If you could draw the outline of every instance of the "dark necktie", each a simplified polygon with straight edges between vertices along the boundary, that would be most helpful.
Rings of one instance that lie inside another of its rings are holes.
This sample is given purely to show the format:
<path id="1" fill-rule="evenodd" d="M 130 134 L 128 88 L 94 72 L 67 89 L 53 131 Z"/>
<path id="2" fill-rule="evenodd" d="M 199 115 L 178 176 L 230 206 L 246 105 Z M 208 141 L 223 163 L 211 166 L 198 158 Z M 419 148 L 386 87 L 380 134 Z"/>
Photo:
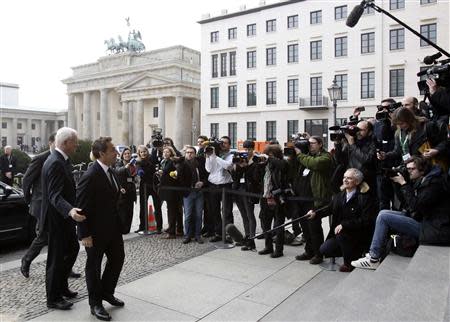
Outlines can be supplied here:
<path id="1" fill-rule="evenodd" d="M 117 192 L 118 189 L 117 188 L 115 180 L 114 181 L 113 170 L 110 168 L 109 167 L 108 172 L 110 181 L 113 188 L 114 192 Z"/>

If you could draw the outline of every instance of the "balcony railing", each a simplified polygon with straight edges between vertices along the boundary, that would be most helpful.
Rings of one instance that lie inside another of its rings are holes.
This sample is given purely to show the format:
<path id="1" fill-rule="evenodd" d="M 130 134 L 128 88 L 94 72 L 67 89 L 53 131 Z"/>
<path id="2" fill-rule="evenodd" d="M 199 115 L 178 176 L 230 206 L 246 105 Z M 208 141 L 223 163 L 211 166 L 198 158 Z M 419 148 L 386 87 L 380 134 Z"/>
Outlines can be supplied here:
<path id="1" fill-rule="evenodd" d="M 299 96 L 299 108 L 302 109 L 327 109 L 329 106 L 329 98 L 326 96 L 313 96 L 315 97 L 300 98 Z"/>

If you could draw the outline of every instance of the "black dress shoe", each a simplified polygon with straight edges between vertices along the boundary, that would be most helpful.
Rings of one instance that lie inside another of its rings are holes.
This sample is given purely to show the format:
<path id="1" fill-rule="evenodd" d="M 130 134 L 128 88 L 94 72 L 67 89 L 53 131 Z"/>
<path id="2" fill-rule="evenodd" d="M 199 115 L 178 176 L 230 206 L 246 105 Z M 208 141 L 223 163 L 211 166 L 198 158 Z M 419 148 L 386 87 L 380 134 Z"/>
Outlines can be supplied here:
<path id="1" fill-rule="evenodd" d="M 61 295 L 67 298 L 75 298 L 78 294 L 78 292 L 71 291 L 70 289 L 67 289 L 63 291 L 62 290 Z"/>
<path id="2" fill-rule="evenodd" d="M 218 235 L 216 235 L 209 240 L 211 242 L 218 242 L 222 240 L 222 237 Z"/>
<path id="3" fill-rule="evenodd" d="M 277 251 L 273 252 L 270 256 L 272 258 L 278 258 L 283 256 L 283 252 L 281 251 Z"/>
<path id="4" fill-rule="evenodd" d="M 182 242 L 183 244 L 187 244 L 191 242 L 191 238 L 187 237 L 185 238 L 184 238 Z"/>
<path id="5" fill-rule="evenodd" d="M 121 300 L 117 298 L 112 295 L 105 295 L 104 297 L 103 295 L 103 300 L 104 300 L 113 306 L 122 307 L 126 304 Z"/>
<path id="6" fill-rule="evenodd" d="M 22 257 L 20 270 L 22 274 L 25 278 L 29 278 L 29 276 L 30 262 L 27 261 L 23 258 Z"/>
<path id="7" fill-rule="evenodd" d="M 264 255 L 271 254 L 273 253 L 273 249 L 272 249 L 265 248 L 257 253 L 260 255 Z"/>
<path id="8" fill-rule="evenodd" d="M 105 321 L 109 321 L 111 320 L 111 316 L 109 314 L 102 305 L 93 305 L 95 306 L 91 306 L 91 314 L 95 316 L 97 319 Z"/>
<path id="9" fill-rule="evenodd" d="M 80 273 L 76 273 L 73 271 L 71 271 L 69 275 L 69 278 L 80 278 L 81 276 L 81 274 Z"/>
<path id="10" fill-rule="evenodd" d="M 144 230 L 145 229 L 138 228 L 140 229 L 135 230 L 134 233 L 138 233 Z"/>
<path id="11" fill-rule="evenodd" d="M 61 298 L 60 300 L 51 302 L 47 302 L 47 307 L 49 308 L 61 310 L 69 310 L 73 305 L 73 303 L 69 302 L 64 299 Z"/>
<path id="12" fill-rule="evenodd" d="M 313 258 L 313 255 L 309 254 L 305 252 L 300 255 L 295 256 L 295 259 L 300 261 L 304 261 L 309 260 Z"/>

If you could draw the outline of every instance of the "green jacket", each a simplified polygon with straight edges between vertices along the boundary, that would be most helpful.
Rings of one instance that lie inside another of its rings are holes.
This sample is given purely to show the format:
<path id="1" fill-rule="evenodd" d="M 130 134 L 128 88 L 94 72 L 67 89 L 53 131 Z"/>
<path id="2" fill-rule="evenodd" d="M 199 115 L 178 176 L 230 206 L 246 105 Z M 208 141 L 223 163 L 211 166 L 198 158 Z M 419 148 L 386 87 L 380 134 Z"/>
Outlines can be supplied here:
<path id="1" fill-rule="evenodd" d="M 314 206 L 316 209 L 320 207 L 329 203 L 331 199 L 332 193 L 330 184 L 332 167 L 333 163 L 332 158 L 330 153 L 322 149 L 318 154 L 314 155 L 304 154 L 301 153 L 297 155 L 298 160 L 302 165 L 311 170 L 311 186 L 313 197 L 319 199 L 314 201 Z"/>

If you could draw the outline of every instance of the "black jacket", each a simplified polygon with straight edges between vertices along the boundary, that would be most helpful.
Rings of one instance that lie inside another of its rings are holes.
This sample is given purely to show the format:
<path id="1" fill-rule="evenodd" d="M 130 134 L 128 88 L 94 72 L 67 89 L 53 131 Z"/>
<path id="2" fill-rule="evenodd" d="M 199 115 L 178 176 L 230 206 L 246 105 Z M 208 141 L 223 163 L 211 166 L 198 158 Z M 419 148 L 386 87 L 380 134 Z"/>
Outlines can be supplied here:
<path id="1" fill-rule="evenodd" d="M 8 160 L 7 156 L 4 154 L 0 156 L 0 171 L 3 177 L 6 172 L 12 172 L 13 176 L 16 174 L 17 160 L 15 156 L 11 155 L 10 160 Z"/>
<path id="2" fill-rule="evenodd" d="M 136 193 L 135 176 L 131 173 L 130 168 L 132 165 L 128 168 L 126 168 L 124 162 L 120 159 L 116 164 L 114 169 L 117 177 L 119 181 L 120 186 L 125 189 L 126 193 L 121 195 L 120 199 L 124 199 L 130 201 L 136 201 Z"/>
<path id="3" fill-rule="evenodd" d="M 193 188 L 196 182 L 195 181 L 194 171 L 198 171 L 198 181 L 203 182 L 203 187 L 205 187 L 207 183 L 208 178 L 208 174 L 203 164 L 196 158 L 190 162 L 185 160 L 177 164 L 176 165 L 178 186 L 186 188 Z M 182 191 L 181 193 L 183 197 L 187 197 L 191 191 Z"/>
<path id="4" fill-rule="evenodd" d="M 25 174 L 23 178 L 22 185 L 25 200 L 30 206 L 30 213 L 34 218 L 40 219 L 41 212 L 42 196 L 41 172 L 44 163 L 50 154 L 50 149 L 34 157 L 29 165 Z"/>
<path id="5" fill-rule="evenodd" d="M 405 199 L 408 213 L 416 220 L 422 223 L 420 231 L 420 235 L 419 239 L 420 243 L 425 244 L 450 245 L 450 205 L 449 192 L 444 189 L 443 180 L 444 175 L 441 171 L 439 167 L 435 166 L 422 180 L 413 184 L 406 184 L 401 187 L 401 191 Z"/>
<path id="6" fill-rule="evenodd" d="M 176 170 L 174 162 L 172 160 L 168 160 L 161 164 L 162 175 L 160 176 L 160 180 L 159 191 L 158 189 L 160 199 L 169 202 L 175 202 L 179 200 L 181 196 L 180 191 L 164 189 L 161 188 L 166 187 L 178 187 L 179 183 L 176 179 L 170 176 L 171 172 Z"/>

